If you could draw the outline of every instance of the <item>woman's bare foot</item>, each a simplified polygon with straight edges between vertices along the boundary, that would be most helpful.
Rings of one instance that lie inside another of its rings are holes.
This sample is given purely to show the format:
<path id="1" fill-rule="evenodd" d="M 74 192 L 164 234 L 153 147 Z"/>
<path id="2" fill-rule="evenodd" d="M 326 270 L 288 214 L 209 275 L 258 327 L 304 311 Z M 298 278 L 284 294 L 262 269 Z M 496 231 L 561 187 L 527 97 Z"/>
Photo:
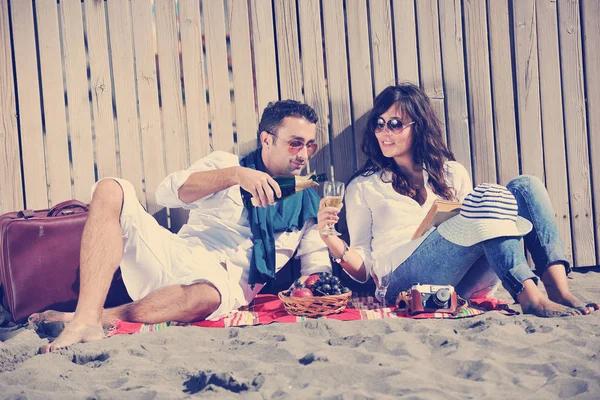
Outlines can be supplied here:
<path id="1" fill-rule="evenodd" d="M 529 279 L 523 282 L 524 287 L 523 291 L 517 295 L 517 300 L 521 306 L 524 314 L 531 314 L 540 317 L 562 317 L 579 315 L 583 314 L 580 310 L 559 304 L 544 296 L 532 279 Z"/>
<path id="2" fill-rule="evenodd" d="M 551 317 L 566 317 L 570 316 L 581 315 L 582 313 L 580 310 L 559 304 L 552 301 L 548 299 L 542 299 L 534 303 L 533 302 L 525 304 L 521 303 L 522 310 L 524 314 L 531 314 L 540 317 L 548 318 Z"/>
<path id="3" fill-rule="evenodd" d="M 41 313 L 35 313 L 31 315 L 28 319 L 29 324 L 32 324 L 42 322 L 61 322 L 68 323 L 73 319 L 74 313 L 70 312 L 61 312 L 52 310 L 48 310 Z"/>
<path id="4" fill-rule="evenodd" d="M 104 337 L 104 332 L 100 323 L 96 324 L 90 324 L 86 322 L 82 322 L 75 320 L 73 320 L 53 342 L 40 348 L 40 353 L 46 353 L 51 351 L 78 343 L 82 343 L 105 338 Z"/>
<path id="5" fill-rule="evenodd" d="M 576 309 L 582 314 L 587 315 L 600 308 L 600 304 L 592 302 L 587 303 L 574 296 L 570 291 L 568 286 L 568 282 L 564 266 L 561 264 L 556 264 L 549 266 L 542 276 L 542 281 L 546 290 L 549 299 L 556 303 Z"/>
<path id="6" fill-rule="evenodd" d="M 581 314 L 588 315 L 600 308 L 600 304 L 591 302 L 587 303 L 574 296 L 571 292 L 563 293 L 559 293 L 553 290 L 549 287 L 546 287 L 549 299 L 559 304 L 579 310 Z"/>

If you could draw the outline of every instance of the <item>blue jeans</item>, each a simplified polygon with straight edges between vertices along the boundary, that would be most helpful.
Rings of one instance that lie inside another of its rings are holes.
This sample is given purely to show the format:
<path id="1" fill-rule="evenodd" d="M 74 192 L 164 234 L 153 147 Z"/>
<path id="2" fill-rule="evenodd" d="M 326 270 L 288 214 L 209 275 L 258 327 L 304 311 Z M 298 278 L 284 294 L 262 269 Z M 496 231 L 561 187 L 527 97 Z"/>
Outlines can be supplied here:
<path id="1" fill-rule="evenodd" d="M 393 303 L 400 292 L 408 289 L 415 283 L 443 285 L 451 285 L 455 287 L 458 294 L 465 298 L 485 297 L 501 282 L 514 299 L 524 289 L 523 282 L 529 278 L 537 282 L 537 278 L 526 262 L 521 237 L 500 237 L 484 241 L 469 247 L 460 246 L 450 242 L 434 230 L 413 253 L 413 254 L 392 272 L 386 296 L 387 301 Z M 515 197 L 518 205 L 518 214 L 532 222 L 533 228 L 524 238 L 525 245 L 531 254 L 537 272 L 541 276 L 549 265 L 562 262 L 568 274 L 570 269 L 559 234 L 555 217 L 546 188 L 538 178 L 531 176 L 519 176 L 510 181 L 507 187 Z"/>

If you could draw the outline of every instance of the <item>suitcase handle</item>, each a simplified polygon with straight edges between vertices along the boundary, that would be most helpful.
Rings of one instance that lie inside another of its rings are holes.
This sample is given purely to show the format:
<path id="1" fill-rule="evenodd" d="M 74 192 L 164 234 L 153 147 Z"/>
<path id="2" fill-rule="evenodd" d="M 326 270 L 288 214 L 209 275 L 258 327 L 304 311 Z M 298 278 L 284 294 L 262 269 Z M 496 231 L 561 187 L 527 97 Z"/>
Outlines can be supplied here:
<path id="1" fill-rule="evenodd" d="M 28 219 L 34 217 L 35 213 L 33 210 L 22 210 L 24 211 L 19 211 L 17 215 L 17 218 L 21 218 Z"/>
<path id="2" fill-rule="evenodd" d="M 51 209 L 49 211 L 47 215 L 49 217 L 53 217 L 58 216 L 62 214 L 65 215 L 69 214 L 74 213 L 72 209 L 70 213 L 67 211 L 74 208 L 80 208 L 87 212 L 89 208 L 86 204 L 76 200 L 69 200 L 60 203 L 56 205 Z"/>

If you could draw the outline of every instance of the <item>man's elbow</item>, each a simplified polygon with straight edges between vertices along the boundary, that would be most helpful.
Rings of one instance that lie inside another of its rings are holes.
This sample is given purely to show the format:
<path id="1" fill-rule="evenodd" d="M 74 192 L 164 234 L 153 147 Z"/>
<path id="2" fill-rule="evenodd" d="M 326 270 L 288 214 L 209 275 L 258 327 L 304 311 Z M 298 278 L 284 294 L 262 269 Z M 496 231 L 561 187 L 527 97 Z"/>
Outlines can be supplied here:
<path id="1" fill-rule="evenodd" d="M 185 203 L 191 203 L 195 200 L 193 199 L 192 199 L 189 193 L 185 188 L 185 185 L 184 185 L 180 187 L 177 192 L 178 196 L 179 199 Z"/>

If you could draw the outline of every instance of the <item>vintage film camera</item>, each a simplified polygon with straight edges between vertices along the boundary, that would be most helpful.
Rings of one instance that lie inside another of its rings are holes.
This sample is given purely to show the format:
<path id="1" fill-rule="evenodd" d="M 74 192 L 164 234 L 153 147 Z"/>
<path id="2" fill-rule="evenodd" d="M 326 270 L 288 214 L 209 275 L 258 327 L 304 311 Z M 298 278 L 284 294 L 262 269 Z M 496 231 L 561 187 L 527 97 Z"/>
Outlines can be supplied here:
<path id="1" fill-rule="evenodd" d="M 456 313 L 457 307 L 457 296 L 453 286 L 449 285 L 438 285 L 422 284 L 416 283 L 410 288 L 411 300 L 409 310 L 410 314 L 416 314 L 426 312 L 448 313 L 452 314 Z"/>

